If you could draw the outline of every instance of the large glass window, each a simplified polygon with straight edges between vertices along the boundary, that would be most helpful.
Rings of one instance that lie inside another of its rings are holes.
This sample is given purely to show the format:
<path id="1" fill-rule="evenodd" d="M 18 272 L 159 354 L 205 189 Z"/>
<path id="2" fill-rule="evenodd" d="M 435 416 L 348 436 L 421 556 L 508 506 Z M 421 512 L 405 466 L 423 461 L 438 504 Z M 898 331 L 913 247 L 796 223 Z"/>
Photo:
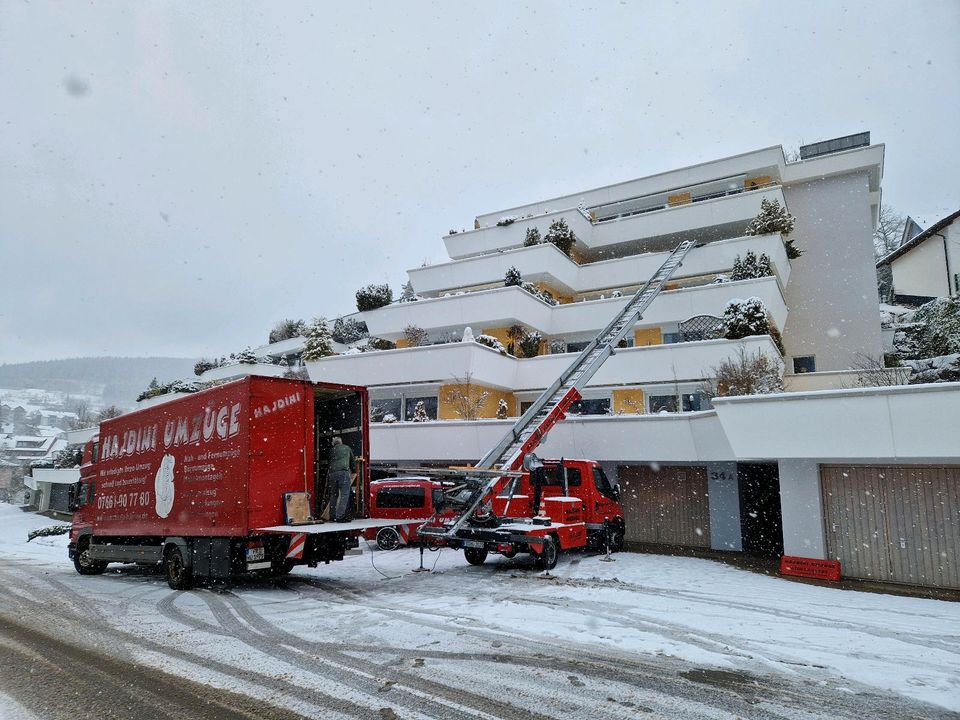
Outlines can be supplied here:
<path id="1" fill-rule="evenodd" d="M 550 486 L 563 487 L 563 468 L 559 465 L 549 465 L 544 467 L 544 486 Z M 567 468 L 567 477 L 568 487 L 579 487 L 582 481 L 580 469 L 575 468 Z"/>
<path id="2" fill-rule="evenodd" d="M 707 410 L 712 407 L 709 397 L 699 392 L 694 393 L 685 393 L 681 394 L 684 412 L 691 412 Z"/>
<path id="3" fill-rule="evenodd" d="M 407 397 L 405 400 L 405 419 L 408 421 L 413 421 L 418 403 L 422 401 L 428 419 L 433 420 L 437 420 L 438 404 L 438 397 Z"/>
<path id="4" fill-rule="evenodd" d="M 610 413 L 611 401 L 608 397 L 603 399 L 583 399 L 576 402 L 571 405 L 568 414 L 579 415 L 604 415 Z"/>
<path id="5" fill-rule="evenodd" d="M 590 343 L 590 341 L 584 341 L 580 342 L 568 342 L 565 350 L 569 353 L 578 353 L 584 350 Z"/>
<path id="6" fill-rule="evenodd" d="M 795 375 L 796 374 L 816 372 L 815 356 L 810 356 L 799 356 L 793 358 L 793 367 Z"/>
<path id="7" fill-rule="evenodd" d="M 371 407 L 370 418 L 371 422 L 398 422 L 401 418 L 401 408 L 402 402 L 400 398 L 390 398 L 386 399 L 371 400 Z"/>
<path id="8" fill-rule="evenodd" d="M 678 412 L 678 403 L 676 395 L 651 395 L 649 398 L 649 413 L 670 412 Z"/>

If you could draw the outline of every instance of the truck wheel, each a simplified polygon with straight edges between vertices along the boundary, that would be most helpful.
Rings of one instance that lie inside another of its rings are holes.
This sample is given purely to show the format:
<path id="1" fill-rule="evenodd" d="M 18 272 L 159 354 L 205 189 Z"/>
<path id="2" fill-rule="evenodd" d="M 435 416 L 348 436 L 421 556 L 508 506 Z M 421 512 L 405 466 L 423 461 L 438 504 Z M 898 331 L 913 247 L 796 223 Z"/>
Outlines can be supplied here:
<path id="1" fill-rule="evenodd" d="M 610 538 L 609 540 L 611 552 L 622 552 L 624 548 L 625 529 L 622 523 L 616 523 L 611 530 Z"/>
<path id="2" fill-rule="evenodd" d="M 171 589 L 178 590 L 189 590 L 193 584 L 193 579 L 192 568 L 188 568 L 185 564 L 180 549 L 173 545 L 166 553 L 166 571 L 168 584 Z"/>
<path id="3" fill-rule="evenodd" d="M 74 565 L 77 572 L 82 575 L 94 575 L 101 574 L 106 570 L 108 563 L 105 561 L 96 560 L 90 557 L 89 550 L 89 538 L 79 540 L 77 550 L 74 559 Z"/>
<path id="4" fill-rule="evenodd" d="M 556 540 L 553 536 L 547 536 L 544 541 L 542 550 L 536 560 L 537 567 L 542 570 L 551 570 L 556 567 L 560 551 L 559 547 Z"/>
<path id="5" fill-rule="evenodd" d="M 376 539 L 377 545 L 381 550 L 390 551 L 397 549 L 401 543 L 400 535 L 394 527 L 383 527 L 377 532 Z"/>
<path id="6" fill-rule="evenodd" d="M 479 566 L 483 564 L 487 558 L 488 552 L 485 548 L 464 548 L 464 555 L 469 564 L 476 566 Z"/>

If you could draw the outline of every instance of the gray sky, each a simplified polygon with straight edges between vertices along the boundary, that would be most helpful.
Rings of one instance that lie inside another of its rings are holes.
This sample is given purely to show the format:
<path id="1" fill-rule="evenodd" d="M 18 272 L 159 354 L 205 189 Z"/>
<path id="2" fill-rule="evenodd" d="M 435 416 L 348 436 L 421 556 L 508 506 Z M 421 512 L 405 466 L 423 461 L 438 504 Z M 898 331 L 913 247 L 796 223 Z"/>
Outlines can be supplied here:
<path id="1" fill-rule="evenodd" d="M 348 313 L 359 285 L 387 281 L 397 290 L 408 268 L 445 259 L 441 237 L 449 228 L 471 227 L 475 214 L 780 143 L 790 146 L 870 129 L 873 141 L 887 143 L 883 198 L 926 226 L 959 207 L 960 2 L 691 3 L 613 2 L 575 8 L 572 3 L 422 3 L 261 4 L 209 3 L 52 3 L 3 0 L 0 4 L 0 362 L 92 355 L 221 355 L 263 342 L 276 319 Z"/>

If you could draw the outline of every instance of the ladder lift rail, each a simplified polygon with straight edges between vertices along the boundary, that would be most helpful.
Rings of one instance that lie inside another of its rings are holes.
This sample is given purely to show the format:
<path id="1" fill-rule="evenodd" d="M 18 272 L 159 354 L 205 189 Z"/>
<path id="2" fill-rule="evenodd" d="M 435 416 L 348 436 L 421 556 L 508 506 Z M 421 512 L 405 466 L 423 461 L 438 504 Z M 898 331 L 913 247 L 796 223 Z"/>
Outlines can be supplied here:
<path id="1" fill-rule="evenodd" d="M 687 254 L 696 244 L 692 241 L 684 241 L 673 250 L 664 263 L 602 331 L 598 333 L 570 365 L 542 394 L 495 446 L 491 448 L 474 467 L 479 470 L 501 469 L 505 471 L 516 471 L 521 465 L 523 456 L 536 448 L 555 424 L 563 419 L 568 408 L 581 397 L 579 390 L 585 386 L 609 357 L 615 353 L 615 347 L 629 332 L 680 265 Z M 442 534 L 452 538 L 503 478 L 498 476 L 489 479 L 473 496 L 469 505 Z M 420 529 L 432 535 L 427 526 Z"/>

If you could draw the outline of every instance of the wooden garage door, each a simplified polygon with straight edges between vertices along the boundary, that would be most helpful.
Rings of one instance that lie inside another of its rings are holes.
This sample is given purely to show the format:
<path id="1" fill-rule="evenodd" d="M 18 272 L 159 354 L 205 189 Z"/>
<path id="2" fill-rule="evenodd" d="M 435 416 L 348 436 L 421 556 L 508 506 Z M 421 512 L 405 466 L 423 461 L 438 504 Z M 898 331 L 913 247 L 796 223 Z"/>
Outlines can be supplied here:
<path id="1" fill-rule="evenodd" d="M 626 525 L 626 541 L 631 542 L 710 548 L 709 513 L 706 467 L 661 466 L 656 471 L 647 466 L 619 466 L 618 473 Z"/>
<path id="2" fill-rule="evenodd" d="M 841 466 L 823 465 L 821 469 L 826 539 L 829 557 L 840 560 L 843 576 L 939 587 L 960 588 L 960 467 L 906 466 Z"/>

